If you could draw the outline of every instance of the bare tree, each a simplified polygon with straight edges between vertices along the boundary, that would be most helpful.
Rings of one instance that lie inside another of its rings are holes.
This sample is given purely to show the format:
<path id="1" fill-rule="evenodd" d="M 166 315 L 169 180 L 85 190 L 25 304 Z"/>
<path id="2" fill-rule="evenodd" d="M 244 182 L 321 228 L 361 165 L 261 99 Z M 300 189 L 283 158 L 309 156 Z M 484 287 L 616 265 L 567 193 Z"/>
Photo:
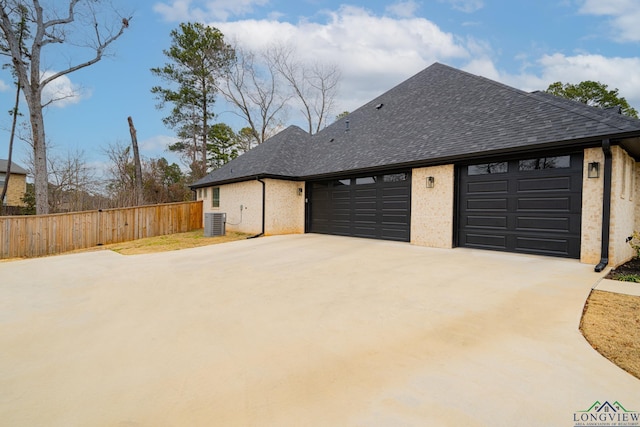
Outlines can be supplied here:
<path id="1" fill-rule="evenodd" d="M 39 0 L 0 0 L 2 8 L 0 15 L 1 45 L 0 51 L 10 56 L 20 85 L 24 90 L 32 131 L 34 158 L 34 176 L 36 207 L 36 214 L 45 214 L 49 212 L 48 191 L 47 152 L 43 114 L 43 108 L 60 98 L 54 98 L 43 103 L 43 89 L 58 78 L 95 64 L 103 58 L 108 47 L 123 34 L 131 18 L 118 15 L 119 20 L 117 25 L 113 25 L 113 16 L 105 19 L 98 8 L 102 3 L 98 0 L 87 1 L 75 0 L 66 0 L 64 7 L 59 6 L 63 1 L 48 2 L 45 9 Z M 89 51 L 88 59 L 69 64 L 61 72 L 41 67 L 41 61 L 45 52 L 50 50 L 55 54 L 55 46 L 68 46 L 71 50 L 79 49 Z M 26 21 L 31 44 L 27 49 L 21 42 L 15 23 L 19 22 L 25 10 Z"/>
<path id="2" fill-rule="evenodd" d="M 138 145 L 137 136 L 137 132 L 134 126 L 132 118 L 129 115 L 128 120 L 129 128 L 132 142 L 134 162 L 135 168 L 135 193 L 136 205 L 143 205 L 144 201 L 143 184 L 142 169 Z"/>
<path id="3" fill-rule="evenodd" d="M 317 133 L 327 124 L 327 120 L 333 109 L 341 75 L 339 68 L 336 64 L 325 64 L 317 62 L 310 64 L 300 60 L 296 53 L 295 48 L 291 45 L 276 45 L 266 51 L 270 61 L 274 63 L 277 70 L 286 81 L 300 105 L 300 109 L 308 124 L 308 132 L 312 134 Z"/>
<path id="4" fill-rule="evenodd" d="M 83 151 L 77 151 L 73 152 L 68 152 L 65 157 L 51 156 L 48 157 L 49 180 L 49 196 L 50 210 L 52 213 L 61 212 L 74 212 L 92 209 L 101 207 L 95 205 L 96 200 L 100 198 L 98 191 L 98 183 L 95 177 L 94 169 L 88 165 Z"/>
<path id="5" fill-rule="evenodd" d="M 144 163 L 145 168 L 144 173 L 144 178 L 145 200 L 150 203 L 162 203 L 187 201 L 192 199 L 192 193 L 186 184 L 186 177 L 182 172 L 176 163 L 169 164 L 165 158 L 152 159 Z"/>
<path id="6" fill-rule="evenodd" d="M 19 113 L 20 96 L 21 88 L 20 84 L 16 81 L 16 93 L 13 110 L 9 113 L 12 115 L 12 123 L 10 135 L 7 162 L 6 175 L 0 198 L 0 215 L 3 215 L 4 202 L 8 189 L 9 182 L 11 177 L 11 170 L 12 164 L 13 148 L 16 131 L 17 120 Z M 17 25 L 18 37 L 18 44 L 22 47 L 26 29 L 26 9 L 20 9 L 20 21 Z"/>
<path id="7" fill-rule="evenodd" d="M 254 143 L 259 144 L 275 134 L 275 130 L 281 127 L 281 120 L 287 103 L 291 98 L 281 84 L 275 63 L 266 55 L 259 56 L 236 45 L 234 49 L 236 53 L 236 61 L 230 65 L 218 84 L 219 91 L 229 103 L 237 109 L 236 114 L 246 120 Z"/>
<path id="8" fill-rule="evenodd" d="M 134 188 L 135 190 L 135 166 L 132 159 L 131 151 L 131 147 L 120 143 L 113 143 L 103 150 L 110 162 L 107 172 L 107 187 L 108 195 L 112 202 L 112 207 L 126 207 L 135 205 Z"/>

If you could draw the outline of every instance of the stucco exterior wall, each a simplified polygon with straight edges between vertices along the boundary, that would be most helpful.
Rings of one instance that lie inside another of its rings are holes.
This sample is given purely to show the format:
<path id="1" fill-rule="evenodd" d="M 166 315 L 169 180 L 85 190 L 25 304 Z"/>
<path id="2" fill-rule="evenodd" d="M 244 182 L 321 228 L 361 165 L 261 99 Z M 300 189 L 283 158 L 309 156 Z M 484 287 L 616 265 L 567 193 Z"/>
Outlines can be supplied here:
<path id="1" fill-rule="evenodd" d="M 213 187 L 198 189 L 196 193 L 198 200 L 203 200 L 203 214 L 211 212 L 224 212 L 227 216 L 226 230 L 254 234 L 262 232 L 262 183 L 256 180 L 249 181 L 219 186 L 220 190 L 219 207 L 212 207 Z M 265 235 L 304 233 L 305 207 L 304 182 L 297 182 L 269 179 L 265 179 L 266 202 L 265 219 Z M 298 196 L 298 188 L 302 188 L 302 194 Z"/>
<path id="2" fill-rule="evenodd" d="M 261 232 L 262 224 L 262 184 L 257 181 L 253 180 L 244 182 L 230 184 L 219 186 L 220 190 L 220 207 L 212 207 L 213 187 L 202 188 L 197 190 L 197 200 L 203 200 L 203 214 L 214 212 L 222 212 L 226 213 L 226 230 L 253 234 L 257 234 Z"/>
<path id="3" fill-rule="evenodd" d="M 291 234 L 304 233 L 305 227 L 305 183 L 302 182 L 266 179 L 266 216 L 265 235 Z"/>
<path id="4" fill-rule="evenodd" d="M 411 215 L 411 244 L 440 248 L 453 248 L 453 227 L 455 214 L 454 209 L 454 190 L 455 174 L 453 165 L 444 165 L 440 166 L 413 169 L 412 174 Z M 434 188 L 427 188 L 426 182 L 428 176 L 434 177 Z"/>
<path id="5" fill-rule="evenodd" d="M 635 191 L 634 194 L 634 231 L 640 231 L 640 163 L 636 162 L 634 166 L 635 179 L 634 186 Z"/>
<path id="6" fill-rule="evenodd" d="M 583 174 L 582 209 L 581 226 L 581 244 L 580 261 L 589 264 L 598 264 L 601 257 L 601 234 L 604 180 L 603 175 L 604 155 L 602 149 L 597 148 L 584 149 Z M 588 178 L 588 163 L 597 161 L 600 165 L 600 178 Z"/>
<path id="7" fill-rule="evenodd" d="M 609 265 L 615 267 L 634 257 L 634 251 L 626 241 L 627 237 L 632 235 L 635 227 L 636 192 L 635 169 L 635 162 L 620 146 L 613 146 L 612 151 L 612 185 L 611 208 L 609 259 Z"/>
<path id="8" fill-rule="evenodd" d="M 26 191 L 26 175 L 15 174 L 11 174 L 7 190 L 6 199 L 6 206 L 25 206 L 25 204 L 22 200 Z"/>

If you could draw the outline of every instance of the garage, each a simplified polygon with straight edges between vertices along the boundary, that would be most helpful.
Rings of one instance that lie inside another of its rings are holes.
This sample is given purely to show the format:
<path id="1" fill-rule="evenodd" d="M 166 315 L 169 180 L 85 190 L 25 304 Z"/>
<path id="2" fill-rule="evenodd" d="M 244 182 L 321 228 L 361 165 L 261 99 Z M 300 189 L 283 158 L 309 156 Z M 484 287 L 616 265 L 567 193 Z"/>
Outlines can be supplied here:
<path id="1" fill-rule="evenodd" d="M 457 229 L 458 246 L 574 258 L 580 258 L 581 209 L 582 193 L 582 153 L 465 165 L 459 168 L 458 225 Z"/>
<path id="2" fill-rule="evenodd" d="M 411 181 L 409 172 L 392 172 L 394 173 L 379 174 L 309 182 L 307 186 L 307 231 L 313 233 L 402 241 L 410 241 L 410 215 Z"/>

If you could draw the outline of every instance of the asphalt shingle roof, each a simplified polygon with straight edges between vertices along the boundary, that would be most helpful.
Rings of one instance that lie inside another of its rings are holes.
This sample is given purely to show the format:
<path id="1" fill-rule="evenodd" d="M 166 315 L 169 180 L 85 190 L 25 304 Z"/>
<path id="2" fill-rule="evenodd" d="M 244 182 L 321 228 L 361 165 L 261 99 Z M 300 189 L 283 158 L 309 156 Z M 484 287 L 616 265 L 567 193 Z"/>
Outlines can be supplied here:
<path id="1" fill-rule="evenodd" d="M 429 67 L 349 114 L 345 119 L 340 120 L 312 136 L 298 127 L 292 126 L 195 183 L 194 187 L 247 179 L 259 176 L 280 176 L 284 178 L 304 178 L 406 165 L 433 164 L 476 157 L 481 154 L 512 152 L 536 148 L 551 148 L 558 145 L 615 136 L 640 136 L 640 120 L 627 117 L 541 92 L 528 93 L 488 79 L 467 73 L 436 62 Z"/>
<path id="2" fill-rule="evenodd" d="M 11 165 L 11 174 L 26 175 L 29 173 L 23 168 L 16 164 L 17 163 L 12 162 Z M 6 173 L 8 165 L 8 160 L 4 159 L 0 159 L 0 173 Z"/>

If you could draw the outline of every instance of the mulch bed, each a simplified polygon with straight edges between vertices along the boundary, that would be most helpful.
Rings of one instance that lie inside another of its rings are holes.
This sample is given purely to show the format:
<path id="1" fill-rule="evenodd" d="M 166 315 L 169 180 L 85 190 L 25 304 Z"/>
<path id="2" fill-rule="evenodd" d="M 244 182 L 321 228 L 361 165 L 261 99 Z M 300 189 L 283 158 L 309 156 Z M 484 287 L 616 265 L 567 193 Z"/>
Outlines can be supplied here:
<path id="1" fill-rule="evenodd" d="M 621 265 L 616 268 L 611 270 L 605 278 L 614 280 L 618 280 L 618 277 L 623 276 L 634 275 L 638 275 L 640 278 L 640 258 L 633 258 L 633 259 Z"/>

